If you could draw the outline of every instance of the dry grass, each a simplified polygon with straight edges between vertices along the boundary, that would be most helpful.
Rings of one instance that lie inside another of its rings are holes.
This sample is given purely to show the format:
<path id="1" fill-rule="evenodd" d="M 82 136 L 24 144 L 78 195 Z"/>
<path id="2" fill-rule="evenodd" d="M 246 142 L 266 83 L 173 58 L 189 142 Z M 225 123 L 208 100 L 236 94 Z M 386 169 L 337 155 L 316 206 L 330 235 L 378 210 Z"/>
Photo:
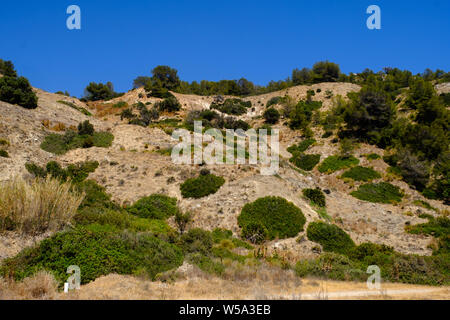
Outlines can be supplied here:
<path id="1" fill-rule="evenodd" d="M 58 286 L 57 282 L 51 274 L 45 271 L 41 271 L 32 277 L 27 278 L 20 282 L 16 282 L 0 278 L 0 300 L 43 300 L 56 299 L 58 292 Z"/>
<path id="2" fill-rule="evenodd" d="M 71 191 L 71 187 L 70 183 L 61 183 L 57 180 L 52 178 L 34 180 L 31 184 L 27 183 L 24 179 L 17 177 L 9 181 L 3 182 L 0 186 L 0 231 L 13 230 L 27 234 L 34 235 L 48 231 L 58 231 L 70 222 L 81 202 L 84 196 Z"/>

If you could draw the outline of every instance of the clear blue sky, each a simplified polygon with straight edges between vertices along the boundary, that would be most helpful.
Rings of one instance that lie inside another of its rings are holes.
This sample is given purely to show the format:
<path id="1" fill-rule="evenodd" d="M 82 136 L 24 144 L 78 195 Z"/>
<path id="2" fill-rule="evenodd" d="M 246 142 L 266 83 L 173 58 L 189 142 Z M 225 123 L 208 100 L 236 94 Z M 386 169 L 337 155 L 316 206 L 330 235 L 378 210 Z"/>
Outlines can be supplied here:
<path id="1" fill-rule="evenodd" d="M 205 79 L 211 80 L 247 78 L 257 84 L 265 84 L 271 80 L 286 79 L 294 68 L 311 67 L 314 62 L 328 60 L 338 63 L 344 73 L 359 72 L 368 67 L 377 71 L 387 66 L 409 69 L 415 73 L 422 72 L 425 68 L 450 70 L 450 0 L 415 1 L 411 0 L 307 0 L 284 1 L 246 0 L 135 1 L 79 0 L 65 1 L 61 0 L 43 1 L 2 1 L 0 15 L 0 58 L 13 61 L 20 74 L 29 78 L 33 86 L 49 91 L 67 90 L 73 95 L 80 96 L 88 83 L 112 81 L 117 92 L 131 89 L 133 79 L 139 75 L 148 75 L 155 65 L 169 65 L 177 69 L 181 78 L 188 81 Z M 82 31 L 69 31 L 66 27 L 66 8 L 72 4 L 80 5 L 82 16 Z M 382 15 L 382 30 L 368 30 L 366 26 L 366 8 L 372 4 L 380 5 Z"/>

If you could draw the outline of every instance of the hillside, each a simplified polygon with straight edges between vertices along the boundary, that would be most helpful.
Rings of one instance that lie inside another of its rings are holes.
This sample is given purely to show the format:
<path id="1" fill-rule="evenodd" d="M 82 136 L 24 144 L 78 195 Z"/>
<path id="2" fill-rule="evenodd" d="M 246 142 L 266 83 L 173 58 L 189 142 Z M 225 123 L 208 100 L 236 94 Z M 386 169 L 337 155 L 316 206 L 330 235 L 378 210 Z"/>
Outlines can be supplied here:
<path id="1" fill-rule="evenodd" d="M 32 175 L 25 169 L 25 164 L 32 162 L 44 167 L 49 161 L 58 161 L 62 166 L 89 161 L 98 161 L 99 167 L 88 176 L 105 188 L 115 202 L 126 207 L 151 194 L 163 194 L 177 199 L 177 204 L 181 211 L 192 213 L 192 222 L 187 229 L 199 228 L 210 231 L 219 228 L 231 230 L 234 237 L 240 237 L 241 229 L 238 224 L 238 217 L 244 205 L 263 197 L 276 196 L 284 198 L 300 208 L 306 219 L 305 227 L 313 221 L 325 221 L 319 210 L 302 195 L 302 190 L 308 188 L 325 190 L 326 212 L 332 222 L 346 232 L 357 245 L 368 242 L 390 246 L 399 253 L 432 256 L 434 239 L 431 235 L 405 233 L 405 226 L 424 223 L 428 221 L 422 214 L 438 217 L 440 212 L 448 212 L 449 208 L 442 201 L 426 199 L 423 195 L 388 170 L 390 166 L 381 158 L 369 160 L 367 154 L 376 154 L 382 157 L 386 150 L 364 143 L 359 143 L 351 153 L 359 162 L 359 166 L 371 167 L 381 175 L 372 182 L 387 181 L 404 191 L 404 197 L 397 203 L 376 203 L 360 200 L 350 195 L 361 183 L 339 178 L 347 169 L 341 169 L 332 173 L 320 172 L 317 165 L 312 171 L 299 170 L 288 160 L 293 155 L 286 149 L 306 139 L 298 130 L 292 130 L 285 124 L 286 118 L 271 127 L 280 130 L 280 169 L 277 175 L 271 176 L 260 175 L 261 165 L 177 165 L 172 162 L 170 156 L 161 151 L 169 149 L 178 142 L 171 137 L 171 129 L 156 123 L 147 127 L 130 124 L 119 116 L 125 108 L 112 106 L 122 101 L 129 106 L 138 103 L 150 105 L 162 100 L 154 97 L 147 97 L 144 89 L 140 88 L 127 92 L 122 96 L 109 101 L 83 102 L 78 99 L 34 89 L 38 99 L 38 108 L 30 110 L 0 101 L 0 138 L 7 141 L 9 158 L 0 158 L 0 181 L 7 181 L 17 176 L 31 179 Z M 326 91 L 332 91 L 334 96 L 340 95 L 346 99 L 349 92 L 358 92 L 362 87 L 349 83 L 318 83 L 320 84 L 294 86 L 285 90 L 243 98 L 253 105 L 245 114 L 236 117 L 256 128 L 264 124 L 263 114 L 268 101 L 275 97 L 289 96 L 296 101 L 306 99 L 308 90 L 315 90 L 313 100 L 322 102 L 321 112 L 329 111 L 336 100 L 326 96 Z M 58 155 L 42 150 L 41 145 L 48 134 L 63 132 L 69 128 L 76 129 L 77 125 L 87 119 L 94 127 L 96 132 L 102 131 L 111 133 L 114 137 L 111 147 L 77 148 Z M 276 254 L 284 257 L 291 265 L 302 259 L 318 258 L 323 252 L 317 244 L 306 237 L 306 228 L 296 236 L 266 241 L 267 256 Z M 225 179 L 225 183 L 216 193 L 197 199 L 183 197 L 180 187 L 187 179 L 197 177 L 201 168 L 207 168 L 212 173 Z M 0 234 L 0 260 L 13 257 L 23 249 L 51 236 L 51 232 L 33 236 L 21 235 L 12 231 Z M 181 105 L 181 110 L 174 112 L 162 112 L 159 120 L 170 119 L 185 120 L 190 111 L 208 109 L 216 97 L 173 93 Z M 323 129 L 318 126 L 312 128 L 314 144 L 306 150 L 305 154 L 321 154 L 321 162 L 328 157 L 339 153 L 339 144 L 333 142 L 334 136 L 325 137 Z M 89 284 L 80 293 L 82 298 L 92 298 L 87 292 L 97 285 L 103 289 L 106 277 Z M 447 92 L 448 84 L 438 86 L 439 92 Z M 170 227 L 177 229 L 172 216 L 168 221 Z M 187 284 L 181 284 L 174 291 L 182 292 Z M 427 209 L 417 201 L 427 202 L 431 207 Z M 282 105 L 275 104 L 275 109 L 282 110 Z M 171 293 L 168 298 L 177 298 L 177 294 Z M 211 298 L 206 295 L 199 295 L 200 298 Z M 87 110 L 90 116 L 79 110 Z M 448 299 L 448 291 L 443 295 Z M 223 98 L 239 98 L 227 96 Z"/>

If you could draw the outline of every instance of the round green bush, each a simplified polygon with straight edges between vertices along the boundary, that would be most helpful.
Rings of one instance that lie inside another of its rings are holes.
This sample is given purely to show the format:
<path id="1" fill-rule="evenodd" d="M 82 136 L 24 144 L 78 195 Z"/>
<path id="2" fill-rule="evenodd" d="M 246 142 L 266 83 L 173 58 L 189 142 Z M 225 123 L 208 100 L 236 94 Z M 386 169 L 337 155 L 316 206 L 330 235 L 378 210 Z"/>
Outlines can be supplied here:
<path id="1" fill-rule="evenodd" d="M 165 195 L 158 194 L 154 194 L 147 197 L 142 198 L 135 203 L 130 207 L 126 210 L 131 213 L 143 218 L 152 219 L 166 219 L 176 214 L 178 210 L 176 198 L 169 197 Z"/>
<path id="2" fill-rule="evenodd" d="M 320 162 L 320 158 L 322 156 L 319 154 L 304 154 L 296 152 L 290 159 L 289 161 L 299 168 L 305 170 L 305 171 L 309 171 L 313 170 L 316 165 Z"/>
<path id="3" fill-rule="evenodd" d="M 337 226 L 335 225 L 322 222 L 313 222 L 308 225 L 307 231 L 307 235 L 308 239 L 314 242 L 318 243 L 322 245 L 324 251 L 334 252 L 344 254 L 348 252 L 355 247 L 355 244 L 348 234 Z"/>
<path id="4" fill-rule="evenodd" d="M 339 170 L 351 167 L 351 166 L 358 165 L 360 161 L 356 158 L 352 156 L 347 157 L 337 156 L 330 156 L 323 161 L 318 168 L 318 170 L 322 173 L 332 173 Z"/>
<path id="5" fill-rule="evenodd" d="M 225 180 L 221 177 L 216 176 L 212 174 L 208 174 L 204 175 L 200 175 L 199 177 L 186 180 L 180 187 L 182 196 L 185 198 L 200 198 L 216 193 L 225 182 Z"/>
<path id="6" fill-rule="evenodd" d="M 326 201 L 324 193 L 318 188 L 314 189 L 304 189 L 302 192 L 304 196 L 310 200 L 316 205 L 321 207 L 325 207 L 326 205 Z"/>
<path id="7" fill-rule="evenodd" d="M 372 183 L 365 184 L 360 186 L 357 190 L 352 192 L 351 195 L 361 200 L 377 203 L 391 203 L 400 202 L 403 197 L 403 193 L 400 188 L 389 183 L 385 182 L 381 182 L 376 184 Z"/>
<path id="8" fill-rule="evenodd" d="M 272 108 L 268 108 L 264 113 L 263 116 L 266 122 L 267 123 L 271 124 L 275 124 L 279 121 L 280 117 L 280 113 L 276 109 L 271 107 Z"/>
<path id="9" fill-rule="evenodd" d="M 381 175 L 376 171 L 374 169 L 360 166 L 357 166 L 352 168 L 345 172 L 342 176 L 344 178 L 348 178 L 352 179 L 356 181 L 369 181 L 375 179 L 381 178 Z"/>
<path id="10" fill-rule="evenodd" d="M 276 197 L 270 196 L 268 197 L 260 198 L 255 201 L 244 206 L 238 218 L 238 223 L 241 228 L 248 230 L 250 224 L 259 223 L 267 229 L 267 239 L 273 239 L 277 238 L 282 239 L 296 236 L 302 230 L 306 220 L 301 210 L 292 203 L 281 197 Z"/>

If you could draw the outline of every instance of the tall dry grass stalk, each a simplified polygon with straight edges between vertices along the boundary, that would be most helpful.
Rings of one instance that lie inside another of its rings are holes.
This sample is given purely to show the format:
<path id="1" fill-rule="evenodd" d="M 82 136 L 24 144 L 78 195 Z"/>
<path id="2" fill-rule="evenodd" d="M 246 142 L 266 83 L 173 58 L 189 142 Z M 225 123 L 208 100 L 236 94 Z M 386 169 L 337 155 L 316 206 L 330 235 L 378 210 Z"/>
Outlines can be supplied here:
<path id="1" fill-rule="evenodd" d="M 0 231 L 11 230 L 18 231 L 27 234 L 34 235 L 48 231 L 58 231 L 69 223 L 83 199 L 85 196 L 72 192 L 70 183 L 61 183 L 60 181 L 50 177 L 43 179 L 36 179 L 31 184 L 27 183 L 24 179 L 16 177 L 9 181 L 4 182 L 0 184 Z"/>

